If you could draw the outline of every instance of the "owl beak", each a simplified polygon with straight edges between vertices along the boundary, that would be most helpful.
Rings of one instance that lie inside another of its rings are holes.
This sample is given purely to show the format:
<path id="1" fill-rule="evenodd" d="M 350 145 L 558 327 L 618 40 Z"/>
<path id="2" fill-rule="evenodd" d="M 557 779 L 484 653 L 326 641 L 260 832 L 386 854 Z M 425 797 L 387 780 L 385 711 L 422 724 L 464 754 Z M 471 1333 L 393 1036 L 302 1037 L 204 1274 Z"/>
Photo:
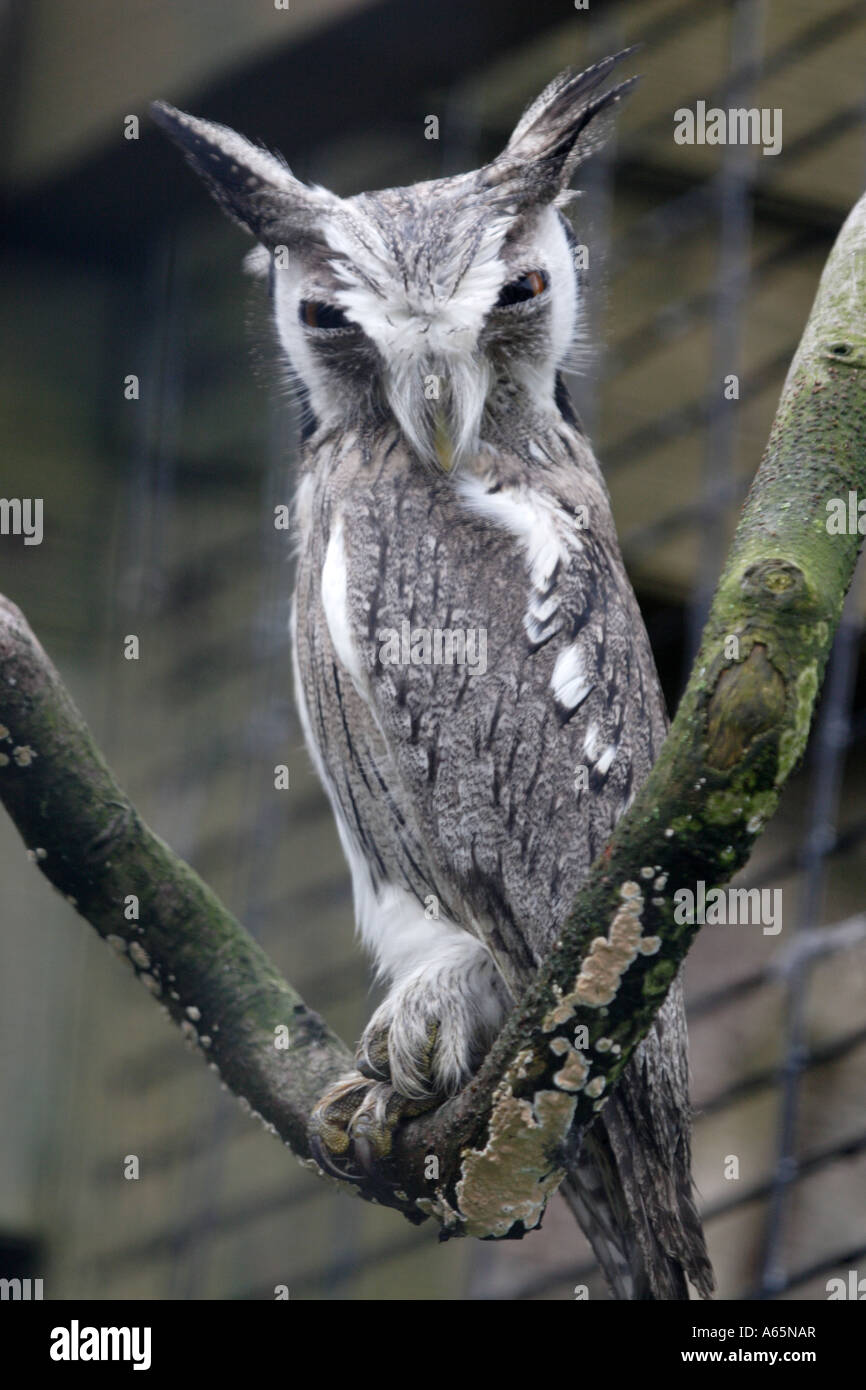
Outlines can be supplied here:
<path id="1" fill-rule="evenodd" d="M 477 448 L 480 420 L 488 386 L 487 373 L 476 364 L 437 358 L 416 359 L 407 372 L 385 380 L 389 404 L 410 446 L 420 458 L 446 475 L 455 473 L 465 457 Z"/>
<path id="2" fill-rule="evenodd" d="M 437 410 L 434 424 L 433 445 L 438 461 L 444 472 L 450 473 L 454 465 L 455 450 L 449 429 L 447 419 L 443 411 Z"/>

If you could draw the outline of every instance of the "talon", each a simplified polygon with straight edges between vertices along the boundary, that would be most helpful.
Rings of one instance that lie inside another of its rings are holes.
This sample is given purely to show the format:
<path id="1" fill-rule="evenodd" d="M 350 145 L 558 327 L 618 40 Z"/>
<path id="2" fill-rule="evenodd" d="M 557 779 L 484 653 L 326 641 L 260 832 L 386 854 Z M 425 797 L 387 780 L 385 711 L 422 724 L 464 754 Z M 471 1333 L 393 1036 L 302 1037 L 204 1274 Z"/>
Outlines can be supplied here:
<path id="1" fill-rule="evenodd" d="M 376 1028 L 368 1027 L 359 1045 L 355 1058 L 355 1064 L 362 1075 L 378 1082 L 392 1082 L 389 1054 L 389 1031 L 387 1026 Z"/>
<path id="2" fill-rule="evenodd" d="M 359 1183 L 363 1180 L 363 1175 L 354 1173 L 347 1168 L 338 1167 L 318 1135 L 310 1135 L 310 1142 L 311 1153 L 318 1166 L 325 1172 L 343 1181 Z"/>
<path id="3" fill-rule="evenodd" d="M 392 1204 L 395 1185 L 387 1171 L 387 1163 L 392 1151 L 394 1132 L 400 1123 L 437 1103 L 435 1096 L 422 1102 L 404 1097 L 387 1083 L 369 1078 L 356 1070 L 333 1083 L 314 1108 L 310 1128 L 310 1151 L 323 1171 L 341 1180 L 372 1186 L 386 1204 Z"/>
<path id="4" fill-rule="evenodd" d="M 368 1179 L 376 1180 L 377 1176 L 373 1157 L 372 1146 L 366 1138 L 356 1135 L 353 1140 L 353 1153 Z"/>
<path id="5" fill-rule="evenodd" d="M 381 1082 L 385 1082 L 389 1081 L 390 1077 L 388 1072 L 377 1069 L 374 1063 L 373 1063 L 363 1056 L 356 1059 L 359 1072 L 365 1077 L 373 1081 Z"/>

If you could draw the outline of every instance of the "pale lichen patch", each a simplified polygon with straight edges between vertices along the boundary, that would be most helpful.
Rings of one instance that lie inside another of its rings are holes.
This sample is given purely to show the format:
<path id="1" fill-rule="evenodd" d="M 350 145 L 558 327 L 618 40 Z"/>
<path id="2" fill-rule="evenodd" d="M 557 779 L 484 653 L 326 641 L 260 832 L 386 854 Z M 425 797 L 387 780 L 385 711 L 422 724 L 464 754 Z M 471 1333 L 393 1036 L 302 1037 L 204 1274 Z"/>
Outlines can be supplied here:
<path id="1" fill-rule="evenodd" d="M 549 1197 L 562 1179 L 563 1170 L 551 1167 L 550 1154 L 565 1144 L 576 1109 L 575 1097 L 562 1090 L 537 1092 L 532 1101 L 516 1098 L 507 1079 L 500 1089 L 490 1117 L 488 1142 L 483 1150 L 469 1149 L 462 1153 L 462 1174 L 456 1188 L 458 1202 L 467 1235 L 504 1237 L 518 1220 L 529 1230 L 538 1225 Z"/>
<path id="2" fill-rule="evenodd" d="M 563 1066 L 553 1076 L 554 1084 L 561 1090 L 569 1092 L 577 1092 L 585 1086 L 590 1069 L 587 1060 L 581 1052 L 573 1048 L 569 1047 Z"/>
<path id="3" fill-rule="evenodd" d="M 440 1190 L 436 1190 L 433 1197 L 423 1197 L 417 1198 L 415 1204 L 417 1208 L 425 1214 L 437 1220 L 445 1231 L 454 1232 L 459 1228 L 464 1219 L 461 1213 L 454 1208 Z"/>
<path id="4" fill-rule="evenodd" d="M 657 936 L 644 936 L 638 943 L 638 950 L 644 955 L 652 955 L 657 953 L 661 945 L 661 938 Z"/>
<path id="5" fill-rule="evenodd" d="M 613 1045 L 612 1040 L 608 1037 L 600 1037 L 595 1044 L 596 1051 L 605 1052 L 610 1051 Z"/>
<path id="6" fill-rule="evenodd" d="M 587 1095 L 593 1098 L 598 1098 L 605 1089 L 606 1079 L 602 1076 L 597 1076 L 587 1083 L 585 1090 Z"/>
<path id="7" fill-rule="evenodd" d="M 534 1058 L 534 1056 L 532 1048 L 525 1048 L 518 1053 L 508 1074 L 508 1079 L 525 1080 L 529 1075 L 529 1068 Z"/>
<path id="8" fill-rule="evenodd" d="M 143 970 L 149 969 L 151 963 L 149 955 L 143 947 L 137 942 L 132 942 L 129 947 L 129 954 L 133 962 Z"/>
<path id="9" fill-rule="evenodd" d="M 574 1013 L 575 999 L 574 993 L 563 997 L 557 1005 L 545 1015 L 542 1025 L 542 1031 L 546 1033 L 554 1031 L 570 1020 Z"/>
<path id="10" fill-rule="evenodd" d="M 30 766 L 37 756 L 36 752 L 27 745 L 19 745 L 13 749 L 13 757 L 17 765 L 22 768 Z"/>
<path id="11" fill-rule="evenodd" d="M 611 923 L 609 938 L 597 937 L 592 943 L 589 954 L 583 963 L 575 985 L 575 991 L 579 1002 L 595 1007 L 606 1005 L 614 999 L 624 972 L 636 957 L 641 936 L 640 914 L 643 909 L 639 886 L 631 881 L 622 885 L 620 895 L 623 900 Z"/>
<path id="12" fill-rule="evenodd" d="M 559 1029 L 573 1017 L 575 1000 L 574 994 L 564 994 L 557 1005 L 546 1014 L 542 1020 L 541 1029 L 542 1033 L 553 1033 L 554 1029 Z"/>
<path id="13" fill-rule="evenodd" d="M 186 1013 L 189 1019 L 196 1023 L 201 1017 L 200 1011 L 194 1004 L 186 1007 Z"/>
<path id="14" fill-rule="evenodd" d="M 108 945 L 119 955 L 124 955 L 127 951 L 127 943 L 124 938 L 116 934 L 108 934 L 105 938 Z"/>
<path id="15" fill-rule="evenodd" d="M 611 923 L 609 936 L 594 939 L 576 981 L 573 995 L 564 997 L 599 1009 L 613 1001 L 623 974 L 639 953 L 654 954 L 659 948 L 660 943 L 657 937 L 642 937 L 640 917 L 643 909 L 643 901 L 639 886 L 632 881 L 626 881 L 620 888 L 621 902 Z"/>

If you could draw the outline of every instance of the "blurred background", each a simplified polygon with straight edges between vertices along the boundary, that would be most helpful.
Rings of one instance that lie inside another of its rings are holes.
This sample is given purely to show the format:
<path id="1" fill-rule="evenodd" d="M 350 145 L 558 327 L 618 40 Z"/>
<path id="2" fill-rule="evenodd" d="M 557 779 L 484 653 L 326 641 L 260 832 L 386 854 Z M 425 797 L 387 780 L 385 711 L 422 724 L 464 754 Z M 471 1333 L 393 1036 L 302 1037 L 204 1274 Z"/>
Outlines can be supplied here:
<path id="1" fill-rule="evenodd" d="M 349 882 L 327 806 L 309 765 L 292 701 L 286 627 L 293 572 L 285 533 L 273 530 L 273 507 L 292 498 L 296 428 L 259 289 L 240 272 L 248 241 L 220 213 L 146 117 L 147 101 L 160 96 L 280 149 L 299 175 L 347 194 L 473 168 L 500 149 L 524 104 L 558 71 L 638 41 L 644 81 L 620 114 L 617 142 L 581 170 L 574 226 L 588 248 L 586 370 L 570 384 L 607 474 L 623 547 L 672 709 L 827 254 L 866 174 L 866 5 L 843 0 L 594 0 L 586 11 L 565 0 L 505 6 L 492 0 L 290 0 L 127 0 L 3 3 L 0 364 L 3 496 L 44 498 L 43 544 L 0 535 L 0 588 L 23 608 L 142 814 L 211 883 L 311 1003 L 353 1042 L 377 999 L 353 936 Z M 123 966 L 36 872 L 9 821 L 0 812 L 0 1275 L 43 1277 L 45 1298 L 271 1298 L 280 1283 L 297 1299 L 571 1299 L 576 1284 L 606 1296 L 583 1239 L 557 1198 L 541 1231 L 516 1244 L 449 1242 L 316 1180 L 242 1112 Z M 741 882 L 783 890 L 784 930 L 706 926 L 686 965 L 696 1125 L 694 1167 L 722 1298 L 825 1298 L 828 1278 L 866 1272 L 866 746 L 866 694 L 858 581 L 840 631 L 809 753 Z M 710 105 L 782 108 L 783 151 L 675 144 L 673 111 L 702 99 Z M 290 764 L 290 790 L 274 791 L 274 764 Z M 124 636 L 139 635 L 141 659 L 124 660 Z M 140 1179 L 124 1179 L 126 1156 L 139 1156 Z M 724 399 L 723 379 L 737 375 L 739 399 Z M 140 378 L 139 400 L 124 398 L 128 375 Z M 425 139 L 427 116 L 439 117 L 439 140 Z"/>

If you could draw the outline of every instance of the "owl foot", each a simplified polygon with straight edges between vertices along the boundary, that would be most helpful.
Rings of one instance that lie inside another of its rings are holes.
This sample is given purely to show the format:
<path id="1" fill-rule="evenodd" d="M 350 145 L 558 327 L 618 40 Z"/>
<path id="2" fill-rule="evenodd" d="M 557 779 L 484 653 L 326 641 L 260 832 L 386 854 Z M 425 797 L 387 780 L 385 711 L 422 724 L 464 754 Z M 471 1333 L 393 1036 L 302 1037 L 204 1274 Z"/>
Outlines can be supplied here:
<path id="1" fill-rule="evenodd" d="M 392 1153 L 394 1132 L 399 1124 L 435 1106 L 439 1100 L 434 1096 L 423 1101 L 413 1100 L 401 1095 L 387 1082 L 372 1079 L 357 1071 L 346 1074 L 327 1090 L 316 1105 L 311 1118 L 310 1138 L 313 1156 L 324 1170 L 343 1180 L 381 1186 L 391 1194 L 393 1187 L 382 1170 Z"/>
<path id="2" fill-rule="evenodd" d="M 460 1090 L 478 1066 L 500 1026 L 509 1000 L 489 953 L 472 937 L 460 932 L 440 943 L 437 956 L 423 962 L 394 984 L 366 1027 L 355 1056 L 355 1069 L 335 1082 L 317 1103 L 311 1121 L 311 1146 L 319 1165 L 339 1178 L 367 1185 L 379 1181 L 388 1185 L 387 1172 L 397 1125 L 435 1107 Z"/>
<path id="3" fill-rule="evenodd" d="M 369 1079 L 388 1082 L 403 1096 L 426 1103 L 425 1108 L 459 1092 L 479 1066 L 500 1027 L 508 1007 L 509 999 L 489 953 L 476 939 L 464 933 L 456 933 L 438 945 L 438 954 L 395 982 L 367 1025 L 356 1052 L 355 1065 Z"/>

